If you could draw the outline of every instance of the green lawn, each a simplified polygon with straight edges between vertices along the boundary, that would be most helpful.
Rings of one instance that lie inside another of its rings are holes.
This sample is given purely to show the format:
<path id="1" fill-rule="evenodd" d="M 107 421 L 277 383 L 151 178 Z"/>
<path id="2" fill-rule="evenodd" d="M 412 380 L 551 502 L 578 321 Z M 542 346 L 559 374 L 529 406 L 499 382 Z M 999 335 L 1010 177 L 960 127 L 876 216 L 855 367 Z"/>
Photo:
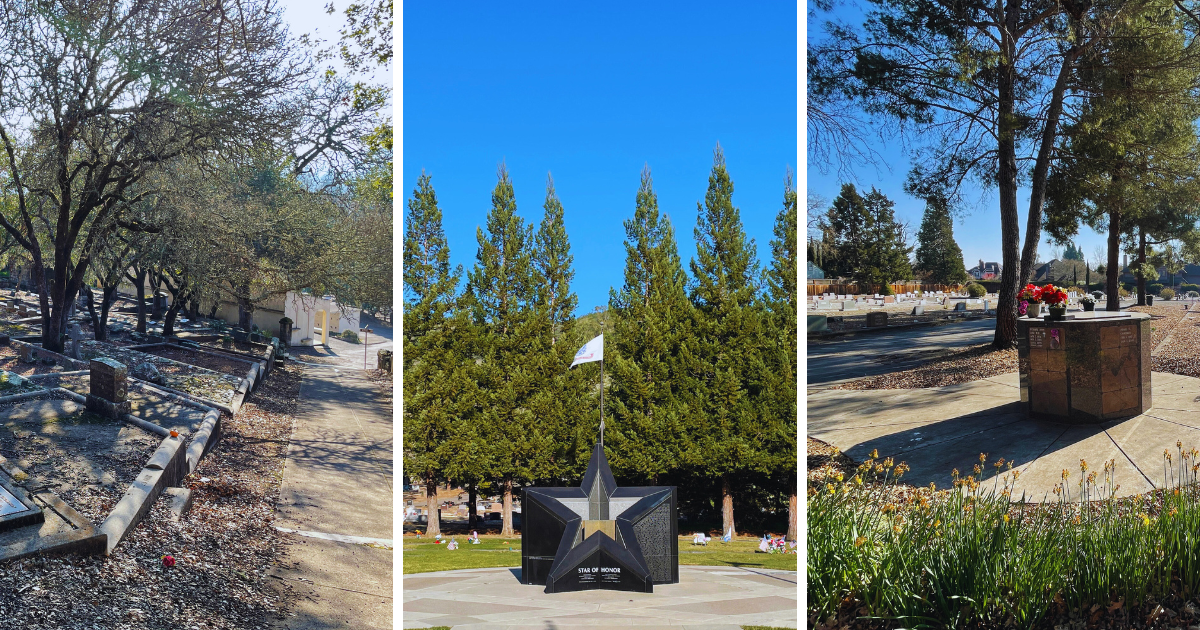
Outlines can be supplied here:
<path id="1" fill-rule="evenodd" d="M 402 551 L 403 573 L 408 574 L 447 570 L 494 567 L 519 567 L 521 563 L 520 538 L 502 538 L 498 536 L 481 536 L 481 545 L 469 545 L 464 537 L 458 537 L 459 549 L 451 551 L 427 538 L 418 539 L 406 535 L 403 539 Z M 768 554 L 757 552 L 758 540 L 735 540 L 727 544 L 714 539 L 707 547 L 691 545 L 690 538 L 679 540 L 679 560 L 681 565 L 729 566 L 790 570 L 798 571 L 798 556 L 794 554 Z"/>

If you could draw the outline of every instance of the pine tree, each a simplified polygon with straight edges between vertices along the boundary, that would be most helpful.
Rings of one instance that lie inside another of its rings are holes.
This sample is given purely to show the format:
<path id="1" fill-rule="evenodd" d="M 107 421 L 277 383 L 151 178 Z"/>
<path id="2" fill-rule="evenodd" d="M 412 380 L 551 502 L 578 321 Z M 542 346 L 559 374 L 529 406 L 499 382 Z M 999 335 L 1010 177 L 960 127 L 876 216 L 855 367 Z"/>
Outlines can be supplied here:
<path id="1" fill-rule="evenodd" d="M 765 472 L 765 460 L 761 456 L 761 420 L 758 416 L 756 399 L 765 369 L 759 349 L 759 336 L 763 334 L 761 306 L 756 303 L 759 274 L 754 242 L 745 235 L 737 208 L 732 205 L 733 186 L 727 171 L 719 144 L 714 152 L 714 162 L 704 203 L 699 205 L 696 232 L 697 254 L 690 264 L 693 279 L 690 294 L 695 310 L 697 342 L 691 368 L 699 383 L 699 399 L 690 416 L 689 445 L 693 450 L 692 462 L 704 476 L 721 479 L 722 531 L 734 531 L 733 494 L 741 474 L 753 471 Z"/>
<path id="2" fill-rule="evenodd" d="M 783 208 L 777 217 L 771 242 L 772 262 L 766 273 L 766 302 L 769 315 L 770 331 L 764 338 L 763 353 L 768 370 L 767 395 L 763 396 L 764 410 L 770 445 L 765 450 L 772 460 L 773 476 L 785 487 L 788 498 L 788 540 L 798 542 L 797 452 L 797 409 L 796 405 L 798 277 L 797 238 L 797 194 L 792 185 L 792 175 L 789 168 L 786 179 Z"/>
<path id="3" fill-rule="evenodd" d="M 953 235 L 953 224 L 947 200 L 943 197 L 934 195 L 927 199 L 925 211 L 918 237 L 918 247 L 916 251 L 916 268 L 924 274 L 927 281 L 937 284 L 960 284 L 968 280 L 961 250 L 955 241 Z"/>
<path id="4" fill-rule="evenodd" d="M 403 248 L 404 273 L 403 375 L 405 391 L 403 410 L 404 418 L 404 455 L 406 471 L 420 478 L 425 487 L 429 517 L 428 530 L 433 535 L 440 530 L 436 490 L 439 481 L 444 479 L 450 455 L 445 447 L 459 415 L 459 404 L 465 381 L 447 376 L 463 366 L 453 325 L 461 267 L 450 268 L 449 250 L 442 227 L 442 217 L 429 176 L 422 173 L 408 205 Z"/>
<path id="5" fill-rule="evenodd" d="M 624 221 L 626 260 L 622 289 L 610 293 L 610 311 L 613 332 L 606 348 L 611 384 L 606 401 L 610 419 L 606 439 L 611 448 L 610 462 L 617 474 L 656 485 L 661 477 L 678 468 L 686 409 L 682 399 L 689 382 L 679 366 L 679 353 L 691 319 L 691 305 L 686 294 L 686 276 L 682 268 L 672 227 L 667 216 L 660 216 L 648 166 L 643 169 L 633 217 Z"/>
<path id="6" fill-rule="evenodd" d="M 515 485 L 533 480 L 540 469 L 552 440 L 530 410 L 530 403 L 537 386 L 536 369 L 531 369 L 530 360 L 539 349 L 532 314 L 534 299 L 533 272 L 529 246 L 532 235 L 517 213 L 513 187 L 505 167 L 501 165 L 492 198 L 492 208 L 487 217 L 487 231 L 477 228 L 477 262 L 469 274 L 467 289 L 474 321 L 480 328 L 476 353 L 481 359 L 478 381 L 486 396 L 480 419 L 492 466 L 488 477 L 499 485 L 503 502 L 502 535 L 512 536 L 512 502 Z"/>
<path id="7" fill-rule="evenodd" d="M 552 457 L 532 476 L 544 480 L 556 480 L 581 474 L 580 465 L 581 454 L 591 454 L 591 445 L 580 440 L 588 432 L 587 420 L 596 408 L 582 370 L 568 370 L 575 351 L 582 341 L 576 333 L 574 325 L 578 300 L 570 285 L 574 275 L 570 245 L 564 222 L 564 209 L 555 191 L 552 178 L 548 177 L 543 219 L 533 239 L 532 266 L 534 299 L 532 341 L 536 344 L 527 360 L 539 382 L 530 407 L 545 434 L 553 436 Z"/>

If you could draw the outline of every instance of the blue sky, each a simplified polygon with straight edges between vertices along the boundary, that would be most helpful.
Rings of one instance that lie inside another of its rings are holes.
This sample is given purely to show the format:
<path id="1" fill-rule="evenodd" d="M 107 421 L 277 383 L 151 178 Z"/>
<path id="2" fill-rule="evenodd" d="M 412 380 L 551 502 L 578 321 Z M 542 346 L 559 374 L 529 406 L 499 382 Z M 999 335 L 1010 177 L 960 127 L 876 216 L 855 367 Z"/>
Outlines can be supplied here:
<path id="1" fill-rule="evenodd" d="M 909 146 L 905 147 L 900 138 L 889 137 L 884 141 L 873 135 L 875 141 L 872 146 L 883 158 L 880 165 L 855 166 L 851 182 L 862 191 L 876 187 L 895 203 L 896 219 L 910 223 L 913 245 L 924 211 L 924 202 L 909 196 L 903 190 L 904 181 L 912 164 L 910 151 L 923 145 L 918 137 L 908 137 Z M 966 267 L 971 268 L 981 259 L 991 262 L 1002 262 L 998 190 L 994 187 L 987 189 L 972 181 L 964 187 L 964 201 L 968 204 L 963 213 L 955 219 L 954 238 L 962 250 Z M 808 45 L 815 45 L 824 39 L 824 25 L 831 19 L 843 19 L 860 29 L 862 22 L 862 11 L 869 3 L 851 0 L 834 7 L 832 12 L 810 14 L 807 23 Z M 810 158 L 807 174 L 807 190 L 824 198 L 827 208 L 839 193 L 842 184 L 848 181 L 838 176 L 837 168 L 830 168 L 828 174 L 822 174 Z M 1107 248 L 1105 235 L 1100 235 L 1081 224 L 1078 236 L 1073 241 L 1082 249 L 1090 264 L 1098 247 Z M 1018 206 L 1022 248 L 1024 243 L 1029 200 L 1029 187 L 1025 185 L 1018 190 Z M 1054 253 L 1043 232 L 1038 251 L 1042 259 L 1049 260 Z"/>
<path id="2" fill-rule="evenodd" d="M 542 218 L 547 172 L 552 173 L 571 242 L 580 315 L 607 303 L 609 287 L 621 288 L 624 260 L 622 221 L 632 215 L 643 163 L 651 167 L 660 210 L 672 218 L 685 267 L 695 252 L 693 230 L 706 189 L 714 146 L 720 141 L 735 188 L 734 202 L 764 266 L 769 263 L 771 230 L 782 204 L 786 167 L 797 168 L 797 3 L 787 0 L 742 5 L 711 2 L 663 3 L 521 3 L 518 8 L 496 4 L 405 3 L 403 26 L 403 152 L 400 190 L 405 208 L 422 168 L 431 175 L 442 212 L 453 263 L 468 269 L 475 263 L 476 227 L 484 225 L 499 162 L 505 162 L 514 184 L 519 214 L 535 226 Z"/>

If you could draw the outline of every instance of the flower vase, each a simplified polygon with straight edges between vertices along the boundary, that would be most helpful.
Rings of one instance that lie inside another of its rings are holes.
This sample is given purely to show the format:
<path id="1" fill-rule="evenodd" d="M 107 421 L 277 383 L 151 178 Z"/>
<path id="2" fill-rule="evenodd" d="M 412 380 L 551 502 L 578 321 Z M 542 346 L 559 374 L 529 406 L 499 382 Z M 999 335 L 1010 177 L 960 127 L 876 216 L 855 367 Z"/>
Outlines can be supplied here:
<path id="1" fill-rule="evenodd" d="M 1061 321 L 1065 319 L 1066 311 L 1067 310 L 1065 305 L 1054 305 L 1049 307 L 1049 321 Z"/>
<path id="2" fill-rule="evenodd" d="M 1095 309 L 1095 302 L 1085 302 L 1082 303 L 1084 312 L 1093 312 Z"/>
<path id="3" fill-rule="evenodd" d="M 1028 305 L 1027 315 L 1026 316 L 1034 319 L 1042 317 L 1042 304 L 1037 302 L 1030 302 Z"/>

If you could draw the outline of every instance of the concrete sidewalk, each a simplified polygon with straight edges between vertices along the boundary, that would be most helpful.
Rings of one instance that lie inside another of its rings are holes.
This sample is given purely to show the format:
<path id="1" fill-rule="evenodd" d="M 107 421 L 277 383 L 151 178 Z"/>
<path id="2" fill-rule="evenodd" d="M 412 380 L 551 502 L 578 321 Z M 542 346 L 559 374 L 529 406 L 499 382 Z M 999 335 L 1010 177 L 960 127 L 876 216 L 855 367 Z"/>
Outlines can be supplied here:
<path id="1" fill-rule="evenodd" d="M 301 595 L 292 616 L 276 624 L 288 630 L 346 628 L 392 628 L 393 587 L 392 514 L 393 439 L 391 410 L 378 402 L 377 386 L 363 376 L 361 371 L 330 367 L 306 367 L 300 394 L 300 408 L 291 438 L 277 510 L 276 527 L 293 533 L 275 575 Z"/>

